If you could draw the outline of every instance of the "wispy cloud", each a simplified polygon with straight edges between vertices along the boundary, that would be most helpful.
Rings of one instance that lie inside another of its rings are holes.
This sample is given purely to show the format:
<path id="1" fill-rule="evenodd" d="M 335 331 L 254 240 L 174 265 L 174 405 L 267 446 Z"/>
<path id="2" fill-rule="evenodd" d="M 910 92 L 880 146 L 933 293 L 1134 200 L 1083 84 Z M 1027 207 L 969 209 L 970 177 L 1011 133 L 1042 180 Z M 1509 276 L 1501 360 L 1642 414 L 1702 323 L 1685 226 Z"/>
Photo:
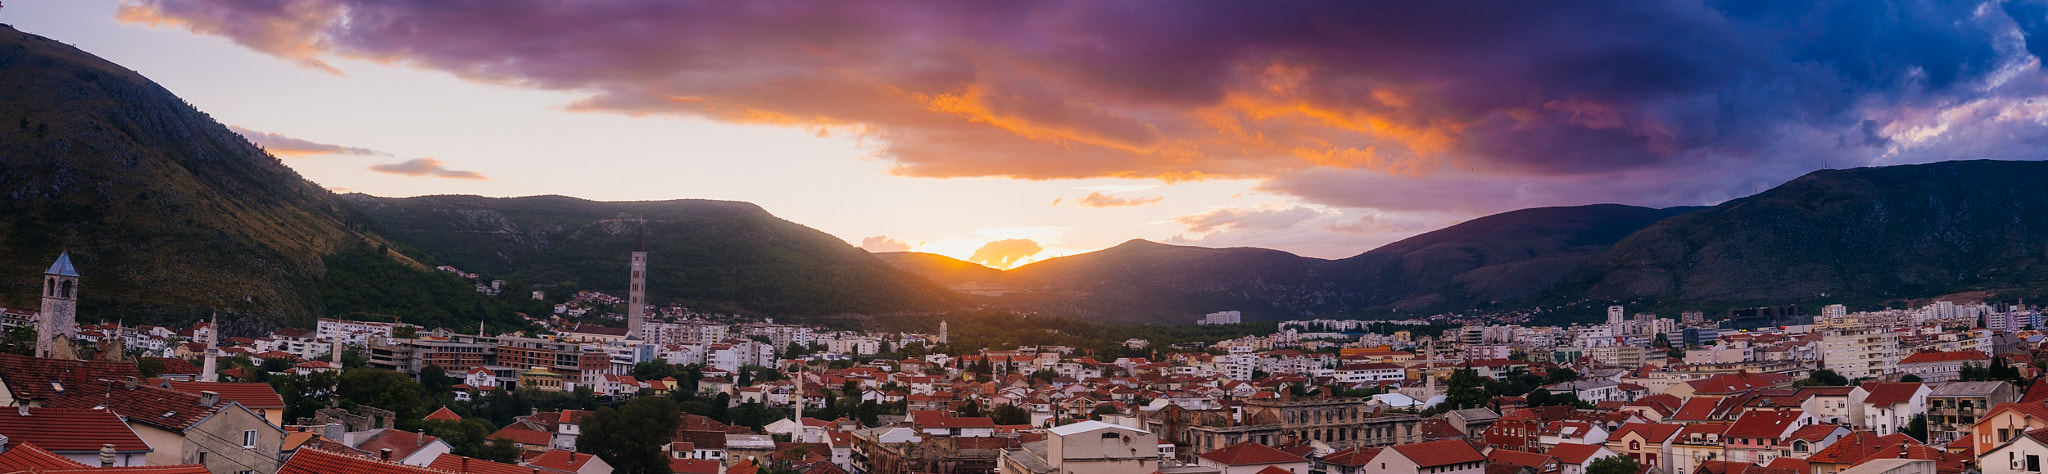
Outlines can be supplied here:
<path id="1" fill-rule="evenodd" d="M 1127 198 L 1103 194 L 1099 192 L 1093 192 L 1077 201 L 1082 207 L 1112 207 L 1135 206 L 1155 203 L 1161 201 L 1163 197 L 1158 196 Z"/>
<path id="2" fill-rule="evenodd" d="M 488 178 L 481 174 L 473 171 L 446 169 L 442 161 L 430 158 L 417 158 L 403 162 L 374 165 L 368 168 L 372 171 L 418 177 L 433 177 L 482 180 Z"/>
<path id="3" fill-rule="evenodd" d="M 229 126 L 230 129 L 275 155 L 290 157 L 300 157 L 314 155 L 334 155 L 394 156 L 392 154 L 372 149 L 320 143 L 269 132 L 264 132 L 237 126 Z"/>

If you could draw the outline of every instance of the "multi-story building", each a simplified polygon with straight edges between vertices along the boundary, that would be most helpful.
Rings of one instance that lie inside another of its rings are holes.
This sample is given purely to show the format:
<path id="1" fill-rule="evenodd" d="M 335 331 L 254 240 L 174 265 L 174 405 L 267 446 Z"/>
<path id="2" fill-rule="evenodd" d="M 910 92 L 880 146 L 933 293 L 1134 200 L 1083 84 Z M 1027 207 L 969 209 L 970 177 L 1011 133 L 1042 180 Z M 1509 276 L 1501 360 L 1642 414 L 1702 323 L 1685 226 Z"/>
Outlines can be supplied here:
<path id="1" fill-rule="evenodd" d="M 1935 389 L 1928 395 L 1927 434 L 1930 445 L 1941 445 L 1969 435 L 1971 427 L 1994 406 L 2014 402 L 2019 397 L 2019 390 L 2011 384 L 2001 381 L 1980 381 L 1976 382 L 1950 382 Z"/>
<path id="2" fill-rule="evenodd" d="M 1972 350 L 1955 352 L 1927 351 L 1916 352 L 1898 362 L 1898 371 L 1919 377 L 1921 381 L 1930 383 L 1947 382 L 1957 380 L 1961 369 L 1966 365 L 1985 367 L 1989 365 L 1991 357 L 1985 353 Z"/>
<path id="3" fill-rule="evenodd" d="M 1598 362 L 1611 367 L 1636 368 L 1646 365 L 1649 359 L 1649 349 L 1638 346 L 1606 346 L 1604 347 L 1593 347 L 1586 349 L 1586 355 Z"/>
<path id="4" fill-rule="evenodd" d="M 497 365 L 524 369 L 543 368 L 565 377 L 566 383 L 583 384 L 594 384 L 610 367 L 610 356 L 597 346 L 586 346 L 582 344 L 542 339 L 515 337 L 498 338 L 497 353 Z"/>
<path id="5" fill-rule="evenodd" d="M 1895 371 L 1900 358 L 1897 351 L 1898 337 L 1887 328 L 1856 327 L 1831 330 L 1823 335 L 1822 346 L 1824 367 L 1850 379 L 1881 376 Z"/>
<path id="6" fill-rule="evenodd" d="M 998 461 L 998 472 L 1005 474 L 1117 474 L 1158 471 L 1162 460 L 1159 451 L 1159 438 L 1150 432 L 1096 421 L 1083 421 L 1046 430 L 1047 436 L 1043 441 L 1024 443 L 1021 449 L 1006 449 Z"/>

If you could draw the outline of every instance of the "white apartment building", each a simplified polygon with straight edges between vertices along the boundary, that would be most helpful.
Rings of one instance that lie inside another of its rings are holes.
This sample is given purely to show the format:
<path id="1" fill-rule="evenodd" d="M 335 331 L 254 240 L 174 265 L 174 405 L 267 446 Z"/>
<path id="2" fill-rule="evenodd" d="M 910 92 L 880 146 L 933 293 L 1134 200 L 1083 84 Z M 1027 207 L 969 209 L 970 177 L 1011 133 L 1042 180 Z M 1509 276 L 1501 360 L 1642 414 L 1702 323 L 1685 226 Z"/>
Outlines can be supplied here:
<path id="1" fill-rule="evenodd" d="M 1886 329 L 1853 328 L 1832 330 L 1823 335 L 1822 346 L 1823 365 L 1827 368 L 1847 378 L 1876 377 L 1895 371 L 1899 360 L 1897 336 Z"/>

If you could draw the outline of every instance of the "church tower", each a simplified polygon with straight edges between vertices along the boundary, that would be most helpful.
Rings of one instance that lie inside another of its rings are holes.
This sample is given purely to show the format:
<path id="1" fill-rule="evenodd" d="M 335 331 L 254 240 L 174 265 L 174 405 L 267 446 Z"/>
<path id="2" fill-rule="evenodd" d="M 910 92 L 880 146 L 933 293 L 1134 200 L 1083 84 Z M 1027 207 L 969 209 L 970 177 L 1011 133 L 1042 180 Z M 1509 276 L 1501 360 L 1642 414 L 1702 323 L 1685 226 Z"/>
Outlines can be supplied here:
<path id="1" fill-rule="evenodd" d="M 205 382 L 218 382 L 218 364 L 217 360 L 218 354 L 217 348 L 220 331 L 218 324 L 217 312 L 209 324 L 208 336 L 204 342 L 206 352 L 205 353 L 200 381 Z"/>
<path id="2" fill-rule="evenodd" d="M 946 321 L 942 319 L 939 329 L 938 343 L 943 344 L 949 344 L 948 329 L 948 325 Z"/>
<path id="3" fill-rule="evenodd" d="M 631 270 L 627 319 L 628 329 L 627 337 L 647 339 L 642 333 L 642 328 L 646 303 L 645 287 L 647 258 L 647 253 L 645 247 L 645 230 L 643 221 L 639 243 L 631 256 Z"/>
<path id="4" fill-rule="evenodd" d="M 65 252 L 45 272 L 45 283 L 36 327 L 37 335 L 36 356 L 41 357 L 67 358 L 74 352 L 68 345 L 77 334 L 76 309 L 79 276 Z"/>

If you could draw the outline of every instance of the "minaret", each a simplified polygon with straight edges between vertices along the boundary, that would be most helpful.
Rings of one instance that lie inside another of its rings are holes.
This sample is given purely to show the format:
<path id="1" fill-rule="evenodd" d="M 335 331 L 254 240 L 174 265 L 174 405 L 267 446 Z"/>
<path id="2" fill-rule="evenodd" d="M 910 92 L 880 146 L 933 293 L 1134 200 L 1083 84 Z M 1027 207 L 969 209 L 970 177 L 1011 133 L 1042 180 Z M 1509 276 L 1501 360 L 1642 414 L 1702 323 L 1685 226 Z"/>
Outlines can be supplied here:
<path id="1" fill-rule="evenodd" d="M 645 249 L 645 230 L 643 221 L 639 242 L 631 257 L 631 273 L 629 295 L 629 305 L 627 317 L 628 330 L 628 337 L 635 337 L 644 338 L 641 333 L 646 303 L 645 292 L 645 282 L 647 258 L 647 253 Z"/>
<path id="2" fill-rule="evenodd" d="M 948 325 L 946 321 L 941 320 L 938 342 L 941 344 L 949 344 L 948 329 Z"/>
<path id="3" fill-rule="evenodd" d="M 216 312 L 211 319 L 207 340 L 204 342 L 206 351 L 200 382 L 218 382 L 217 352 L 216 348 L 220 330 Z"/>
<path id="4" fill-rule="evenodd" d="M 59 344 L 67 344 L 77 334 L 75 317 L 79 276 L 65 252 L 61 254 L 45 273 L 45 283 L 36 327 L 37 335 L 36 355 L 40 357 L 63 358 L 72 353 L 69 347 L 59 347 Z"/>

